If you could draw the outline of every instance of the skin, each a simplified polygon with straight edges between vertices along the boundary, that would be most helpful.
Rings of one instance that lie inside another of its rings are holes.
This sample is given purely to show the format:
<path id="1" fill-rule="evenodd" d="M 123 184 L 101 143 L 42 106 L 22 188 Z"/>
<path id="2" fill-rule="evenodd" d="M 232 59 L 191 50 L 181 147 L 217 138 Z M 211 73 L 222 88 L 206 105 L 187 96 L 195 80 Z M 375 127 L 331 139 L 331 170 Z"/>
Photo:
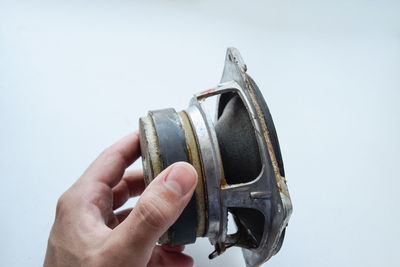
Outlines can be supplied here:
<path id="1" fill-rule="evenodd" d="M 171 248 L 166 245 L 157 245 L 158 239 L 177 219 L 189 201 L 195 189 L 197 182 L 197 173 L 191 165 L 182 162 L 173 164 L 161 173 L 145 188 L 142 170 L 125 170 L 140 156 L 139 137 L 136 132 L 127 136 L 105 150 L 99 156 L 88 168 L 84 173 L 59 199 L 57 204 L 55 220 L 49 237 L 44 266 L 125 266 L 136 267 L 147 266 L 151 267 L 164 266 L 188 267 L 193 265 L 193 259 L 189 256 L 182 253 L 184 246 Z M 117 212 L 114 211 L 122 206 L 127 200 L 141 194 L 135 207 Z"/>

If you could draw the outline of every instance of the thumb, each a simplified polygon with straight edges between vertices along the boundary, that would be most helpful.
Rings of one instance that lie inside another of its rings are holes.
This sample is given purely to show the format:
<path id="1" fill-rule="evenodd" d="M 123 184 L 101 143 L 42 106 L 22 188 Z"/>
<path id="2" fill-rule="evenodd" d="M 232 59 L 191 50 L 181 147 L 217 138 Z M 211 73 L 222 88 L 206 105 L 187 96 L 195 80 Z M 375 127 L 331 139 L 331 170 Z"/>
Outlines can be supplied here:
<path id="1" fill-rule="evenodd" d="M 156 243 L 160 237 L 177 219 L 190 200 L 197 184 L 197 175 L 196 171 L 189 163 L 179 162 L 172 165 L 159 174 L 149 185 L 145 190 L 130 214 L 116 229 L 119 233 L 119 239 L 123 242 L 123 246 L 130 249 L 134 248 L 138 253 L 140 249 L 144 254 L 149 253 L 149 257 Z"/>

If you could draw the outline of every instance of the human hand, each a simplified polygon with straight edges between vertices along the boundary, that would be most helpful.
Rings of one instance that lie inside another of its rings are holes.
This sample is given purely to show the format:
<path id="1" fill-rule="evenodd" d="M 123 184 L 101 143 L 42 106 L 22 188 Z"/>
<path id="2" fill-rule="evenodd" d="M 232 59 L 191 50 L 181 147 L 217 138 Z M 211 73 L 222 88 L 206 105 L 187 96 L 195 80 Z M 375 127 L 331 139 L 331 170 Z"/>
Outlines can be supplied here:
<path id="1" fill-rule="evenodd" d="M 182 253 L 183 247 L 174 248 L 156 245 L 159 238 L 177 219 L 191 198 L 197 183 L 197 174 L 194 168 L 186 163 L 176 163 L 167 168 L 154 179 L 145 190 L 142 171 L 124 171 L 140 156 L 139 137 L 136 132 L 127 136 L 107 149 L 95 160 L 78 180 L 60 197 L 57 204 L 55 220 L 49 238 L 44 266 L 146 266 L 150 267 L 161 266 L 171 266 L 184 267 L 193 265 L 192 258 Z M 120 207 L 131 197 L 142 194 L 134 208 L 115 213 L 114 210 Z"/>

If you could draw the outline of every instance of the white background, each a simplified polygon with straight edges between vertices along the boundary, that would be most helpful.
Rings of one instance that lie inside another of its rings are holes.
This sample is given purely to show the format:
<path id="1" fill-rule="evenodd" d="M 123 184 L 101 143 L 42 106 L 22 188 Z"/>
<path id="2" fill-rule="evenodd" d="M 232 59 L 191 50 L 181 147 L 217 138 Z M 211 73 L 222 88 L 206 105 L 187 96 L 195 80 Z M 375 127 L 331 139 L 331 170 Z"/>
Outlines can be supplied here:
<path id="1" fill-rule="evenodd" d="M 0 1 L 0 209 L 0 266 L 38 266 L 42 264 L 57 199 L 81 174 L 94 158 L 107 146 L 138 127 L 138 118 L 151 109 L 174 107 L 178 110 L 185 108 L 192 94 L 216 86 L 222 73 L 226 46 L 236 46 L 248 65 L 248 72 L 256 80 L 270 107 L 278 132 L 294 209 L 283 247 L 265 266 L 400 266 L 399 192 L 400 184 L 400 5 L 398 1 L 278 1 L 155 1 L 10 1 Z M 240 249 L 231 249 L 213 262 L 206 259 L 212 248 L 206 239 L 199 239 L 196 244 L 187 247 L 187 252 L 195 258 L 195 266 L 244 266 Z"/>

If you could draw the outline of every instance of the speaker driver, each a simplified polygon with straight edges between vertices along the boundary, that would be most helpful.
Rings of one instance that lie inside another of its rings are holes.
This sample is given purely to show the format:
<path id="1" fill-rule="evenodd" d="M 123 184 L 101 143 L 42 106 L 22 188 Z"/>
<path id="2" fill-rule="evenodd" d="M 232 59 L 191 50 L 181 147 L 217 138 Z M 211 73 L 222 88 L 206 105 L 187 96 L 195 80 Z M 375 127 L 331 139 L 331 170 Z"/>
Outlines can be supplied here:
<path id="1" fill-rule="evenodd" d="M 246 266 L 259 266 L 278 252 L 282 244 L 286 227 L 292 211 L 292 206 L 286 182 L 282 157 L 274 124 L 266 103 L 256 84 L 246 72 L 247 68 L 236 48 L 228 48 L 221 82 L 215 88 L 195 94 L 186 110 L 178 112 L 171 108 L 151 111 L 139 120 L 141 151 L 146 184 L 150 183 L 163 169 L 178 161 L 186 161 L 193 165 L 198 173 L 199 179 L 194 195 L 179 218 L 158 241 L 175 246 L 194 243 L 197 237 L 208 237 L 215 250 L 208 257 L 213 258 L 221 254 L 228 248 L 234 246 L 242 247 Z M 205 100 L 214 96 L 218 97 L 215 122 L 206 111 Z M 228 234 L 227 227 L 228 211 L 232 214 L 237 228 L 236 233 Z"/>

